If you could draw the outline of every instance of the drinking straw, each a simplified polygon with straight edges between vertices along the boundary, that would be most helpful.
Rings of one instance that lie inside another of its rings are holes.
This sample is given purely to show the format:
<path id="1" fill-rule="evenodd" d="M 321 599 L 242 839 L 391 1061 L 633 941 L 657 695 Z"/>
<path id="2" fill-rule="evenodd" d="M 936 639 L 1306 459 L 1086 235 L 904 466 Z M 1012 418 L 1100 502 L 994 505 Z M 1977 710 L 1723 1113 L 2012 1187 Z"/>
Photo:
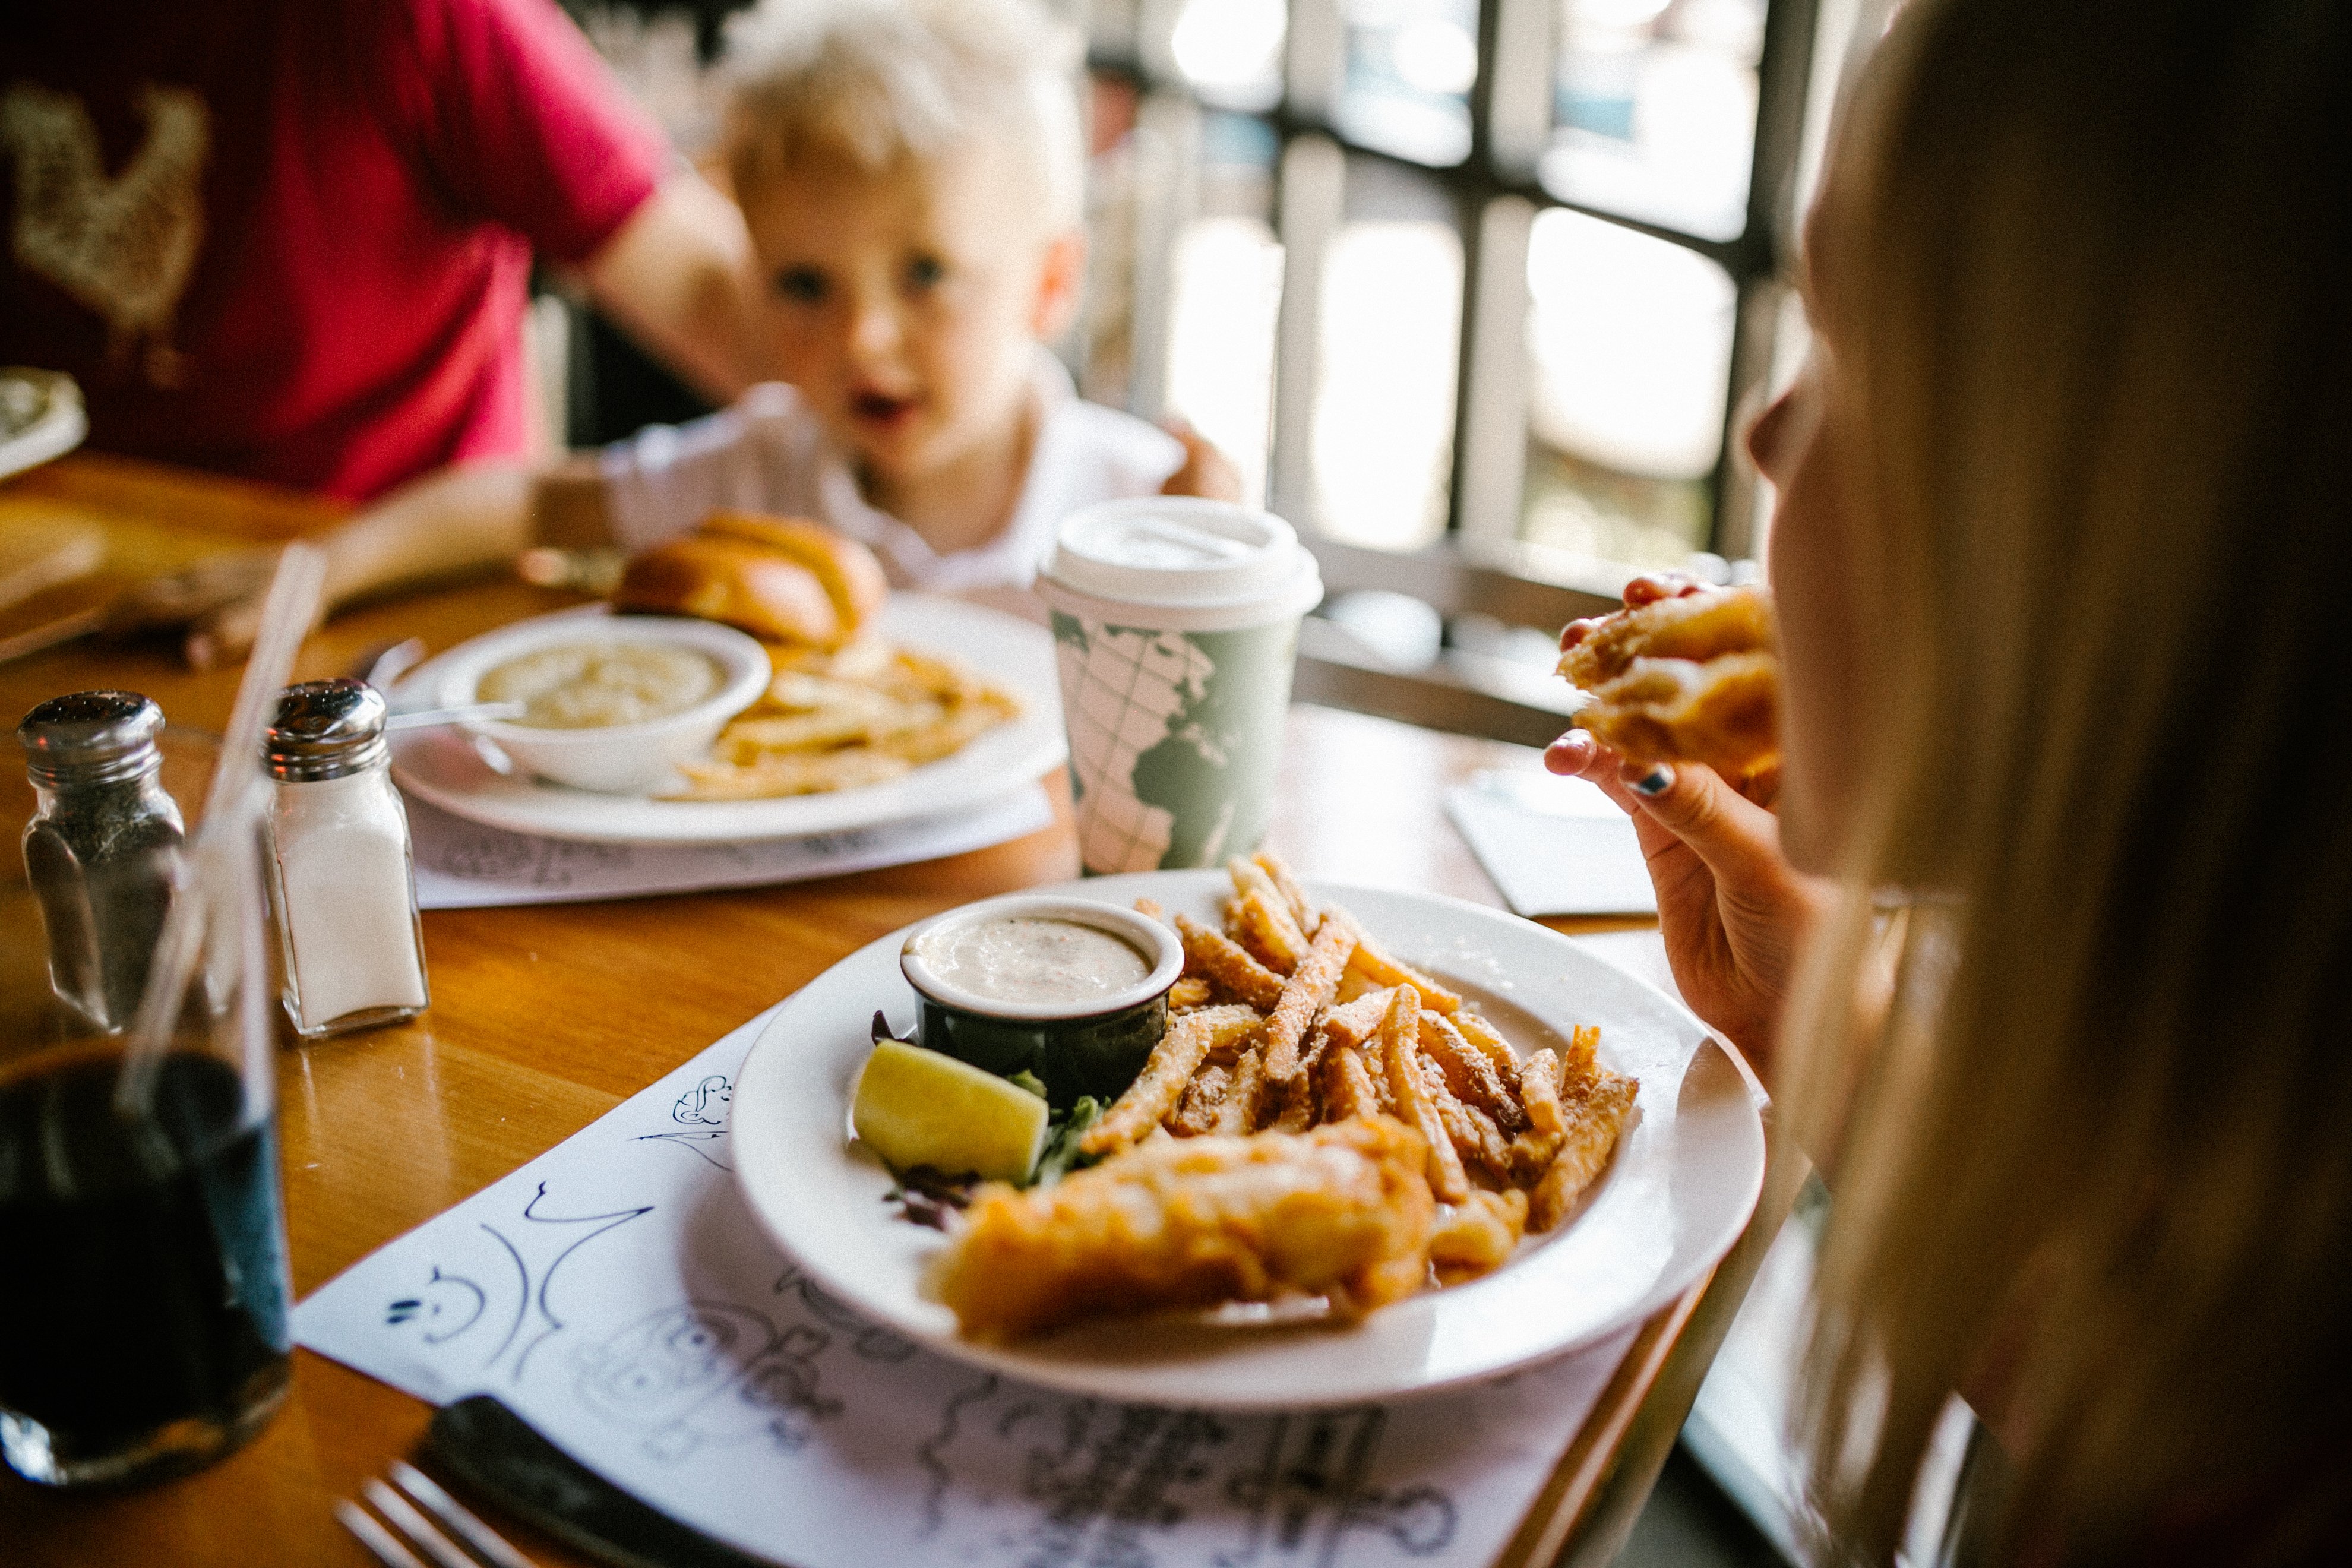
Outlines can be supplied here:
<path id="1" fill-rule="evenodd" d="M 208 910 L 227 907 L 237 889 L 226 879 L 251 868 L 253 835 L 264 795 L 259 756 L 263 732 L 320 606 L 327 557 L 321 547 L 297 542 L 283 550 L 268 591 L 255 640 L 208 785 L 201 823 L 187 849 L 191 873 L 175 889 L 130 1035 L 114 1096 L 115 1111 L 125 1118 L 144 1118 L 187 991 L 201 958 Z"/>

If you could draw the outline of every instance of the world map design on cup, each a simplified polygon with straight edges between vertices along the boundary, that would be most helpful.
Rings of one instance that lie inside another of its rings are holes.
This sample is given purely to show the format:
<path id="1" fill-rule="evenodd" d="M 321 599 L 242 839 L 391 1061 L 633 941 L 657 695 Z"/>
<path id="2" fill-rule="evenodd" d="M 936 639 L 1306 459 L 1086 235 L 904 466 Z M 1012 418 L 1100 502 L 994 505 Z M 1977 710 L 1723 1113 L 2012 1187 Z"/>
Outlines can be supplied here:
<path id="1" fill-rule="evenodd" d="M 1185 633 L 1088 623 L 1058 612 L 1054 617 L 1083 864 L 1092 872 L 1211 866 L 1255 847 L 1267 825 L 1297 636 L 1297 619 L 1238 632 Z M 1262 743 L 1270 727 L 1277 743 Z"/>
<path id="2" fill-rule="evenodd" d="M 1270 817 L 1300 618 L 1321 595 L 1314 562 L 1282 520 L 1216 502 L 1159 498 L 1086 508 L 1064 521 L 1038 588 L 1052 608 L 1082 863 L 1089 874 L 1215 865 L 1256 847 Z"/>

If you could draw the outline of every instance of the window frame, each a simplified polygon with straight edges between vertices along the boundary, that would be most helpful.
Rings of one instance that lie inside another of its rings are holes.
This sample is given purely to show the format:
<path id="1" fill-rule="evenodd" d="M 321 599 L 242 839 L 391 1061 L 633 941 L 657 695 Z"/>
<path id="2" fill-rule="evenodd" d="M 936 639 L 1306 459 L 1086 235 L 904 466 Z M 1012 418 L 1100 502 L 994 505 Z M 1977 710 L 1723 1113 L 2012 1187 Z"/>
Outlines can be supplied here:
<path id="1" fill-rule="evenodd" d="M 1173 247 L 1199 198 L 1199 117 L 1204 110 L 1245 115 L 1270 130 L 1276 146 L 1271 224 L 1285 250 L 1267 488 L 1269 510 L 1298 521 L 1332 594 L 1377 589 L 1423 598 L 1445 617 L 1548 628 L 1613 607 L 1633 568 L 1522 540 L 1530 388 L 1523 334 L 1529 301 L 1527 251 L 1536 215 L 1551 207 L 1571 211 L 1691 250 L 1725 268 L 1736 298 L 1723 443 L 1706 484 L 1712 506 L 1706 549 L 1732 563 L 1757 553 L 1763 497 L 1736 443 L 1772 373 L 1802 193 L 1827 134 L 1826 97 L 1839 76 L 1845 40 L 1885 0 L 1766 0 L 1746 223 L 1738 237 L 1719 241 L 1558 196 L 1538 179 L 1539 159 L 1551 144 L 1560 0 L 1481 0 L 1468 155 L 1454 167 L 1433 168 L 1349 139 L 1335 111 L 1344 78 L 1346 35 L 1338 0 L 1290 0 L 1279 101 L 1263 110 L 1220 104 L 1182 79 L 1169 45 L 1182 0 L 1096 1 L 1097 22 L 1114 10 L 1127 26 L 1125 47 L 1097 36 L 1088 66 L 1129 79 L 1142 97 L 1139 122 L 1160 126 L 1168 211 L 1141 216 L 1139 236 L 1165 247 L 1160 255 L 1139 244 L 1134 332 L 1135 412 L 1160 415 Z M 1351 159 L 1387 163 L 1445 194 L 1465 252 L 1445 531 L 1422 551 L 1388 551 L 1336 542 L 1304 522 L 1314 507 L 1312 453 L 1325 255 L 1344 216 L 1346 168 Z M 1302 638 L 1295 696 L 1442 729 L 1541 745 L 1561 728 L 1575 695 L 1530 667 L 1449 644 L 1428 668 L 1396 669 L 1330 623 L 1309 618 Z"/>
<path id="2" fill-rule="evenodd" d="M 1713 515 L 1706 548 L 1730 560 L 1748 556 L 1756 538 L 1754 488 L 1736 453 L 1735 437 L 1769 370 L 1794 229 L 1797 183 L 1809 133 L 1822 0 L 1767 0 L 1746 223 L 1738 238 L 1716 240 L 1556 195 L 1539 181 L 1538 160 L 1550 144 L 1559 0 L 1484 0 L 1478 8 L 1478 73 L 1469 96 L 1471 150 L 1461 164 L 1433 168 L 1350 139 L 1335 111 L 1345 71 L 1345 31 L 1338 0 L 1290 0 L 1280 100 L 1265 110 L 1226 107 L 1202 94 L 1179 74 L 1168 41 L 1182 5 L 1145 3 L 1118 9 L 1136 30 L 1128 48 L 1097 43 L 1089 64 L 1136 82 L 1150 117 L 1177 123 L 1205 110 L 1253 118 L 1271 131 L 1276 145 L 1273 226 L 1286 251 L 1268 492 L 1271 510 L 1298 519 L 1312 503 L 1311 444 L 1323 259 L 1342 216 L 1345 163 L 1359 160 L 1390 164 L 1448 197 L 1464 248 L 1464 281 L 1444 545 L 1533 577 L 1583 586 L 1607 584 L 1610 565 L 1520 542 L 1528 389 L 1519 335 L 1528 310 L 1527 246 L 1535 216 L 1549 207 L 1572 211 L 1688 249 L 1724 268 L 1737 298 L 1723 447 L 1707 481 Z M 1138 372 L 1164 367 L 1168 258 L 1143 253 L 1139 267 L 1164 274 L 1136 290 Z M 1171 189 L 1186 199 L 1197 189 L 1197 146 L 1181 150 Z M 1156 416 L 1161 389 L 1145 373 L 1138 376 L 1137 411 Z M 1190 214 L 1145 217 L 1155 237 L 1172 241 Z"/>

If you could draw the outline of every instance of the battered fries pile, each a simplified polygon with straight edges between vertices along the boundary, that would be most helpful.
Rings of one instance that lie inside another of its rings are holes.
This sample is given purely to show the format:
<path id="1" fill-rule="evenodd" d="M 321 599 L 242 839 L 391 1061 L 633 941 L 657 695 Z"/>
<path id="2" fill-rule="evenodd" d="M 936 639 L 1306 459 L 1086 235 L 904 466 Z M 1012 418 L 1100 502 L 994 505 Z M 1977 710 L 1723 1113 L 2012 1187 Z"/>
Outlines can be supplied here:
<path id="1" fill-rule="evenodd" d="M 1135 1083 L 1080 1139 L 1080 1152 L 1101 1159 L 1157 1137 L 1239 1136 L 1271 1130 L 1292 1134 L 1370 1114 L 1391 1116 L 1422 1135 L 1428 1186 L 1441 1205 L 1428 1252 L 1441 1284 L 1474 1278 L 1506 1262 L 1524 1233 L 1553 1229 L 1605 1166 L 1633 1108 L 1639 1083 L 1597 1063 L 1598 1027 L 1577 1026 L 1564 1055 L 1542 1048 L 1524 1058 L 1460 995 L 1388 953 L 1342 908 L 1315 906 L 1276 858 L 1232 860 L 1233 890 L 1221 931 L 1143 900 L 1139 909 L 1172 923 L 1182 939 L 1187 964 L 1171 994 L 1171 1024 Z"/>
<path id="2" fill-rule="evenodd" d="M 721 731 L 708 762 L 683 764 L 690 784 L 667 798 L 709 801 L 737 801 L 819 793 L 875 784 L 953 753 L 982 732 L 1019 716 L 1019 702 L 957 662 L 867 637 L 833 651 L 772 648 L 776 674 L 765 695 Z"/>

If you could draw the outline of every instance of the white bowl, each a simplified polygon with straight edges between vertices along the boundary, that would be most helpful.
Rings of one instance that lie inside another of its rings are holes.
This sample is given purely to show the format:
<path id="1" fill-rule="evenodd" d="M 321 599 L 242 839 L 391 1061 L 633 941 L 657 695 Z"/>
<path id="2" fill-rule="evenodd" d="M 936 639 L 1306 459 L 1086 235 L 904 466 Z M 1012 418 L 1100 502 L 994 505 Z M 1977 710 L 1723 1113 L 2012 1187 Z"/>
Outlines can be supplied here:
<path id="1" fill-rule="evenodd" d="M 641 795 L 673 783 L 677 763 L 704 757 L 725 723 L 756 700 L 773 679 L 769 656 L 759 641 L 731 627 L 691 618 L 583 614 L 521 623 L 482 635 L 441 657 L 432 695 L 436 705 L 453 706 L 478 701 L 478 687 L 488 670 L 510 659 L 547 648 L 572 644 L 650 644 L 689 648 L 708 655 L 719 665 L 722 684 L 712 696 L 676 713 L 635 723 L 580 729 L 541 728 L 495 721 L 478 721 L 467 727 L 488 739 L 522 768 L 548 780 L 602 794 Z"/>

